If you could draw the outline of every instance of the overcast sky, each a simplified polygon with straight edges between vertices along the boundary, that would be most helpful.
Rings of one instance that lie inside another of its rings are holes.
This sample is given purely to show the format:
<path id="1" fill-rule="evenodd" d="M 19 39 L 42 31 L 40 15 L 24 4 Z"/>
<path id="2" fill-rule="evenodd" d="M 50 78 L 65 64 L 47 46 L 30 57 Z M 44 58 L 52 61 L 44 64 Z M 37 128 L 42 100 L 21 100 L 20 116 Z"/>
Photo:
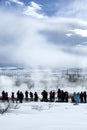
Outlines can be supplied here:
<path id="1" fill-rule="evenodd" d="M 26 66 L 45 66 L 50 67 L 48 66 L 57 67 L 87 67 L 87 1 L 85 0 L 32 0 L 34 1 L 26 0 L 0 0 L 0 64 L 17 64 L 21 65 L 22 64 Z"/>

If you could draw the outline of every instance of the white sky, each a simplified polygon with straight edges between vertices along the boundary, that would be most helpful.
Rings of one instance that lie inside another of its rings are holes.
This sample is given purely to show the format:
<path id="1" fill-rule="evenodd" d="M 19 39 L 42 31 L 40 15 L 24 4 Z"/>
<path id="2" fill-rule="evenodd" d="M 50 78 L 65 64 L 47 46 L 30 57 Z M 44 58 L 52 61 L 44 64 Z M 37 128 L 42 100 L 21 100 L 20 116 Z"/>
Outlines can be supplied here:
<path id="1" fill-rule="evenodd" d="M 54 17 L 45 16 L 44 13 L 40 13 L 41 9 L 44 7 L 32 1 L 29 5 L 25 6 L 22 1 L 14 0 L 10 0 L 8 1 L 13 2 L 19 4 L 20 6 L 23 5 L 23 11 L 21 15 L 10 11 L 2 11 L 1 9 L 0 16 L 0 55 L 1 63 L 11 63 L 9 62 L 23 64 L 27 66 L 32 65 L 30 66 L 35 66 L 39 65 L 44 66 L 48 66 L 69 67 L 86 67 L 87 65 L 87 33 L 86 35 L 87 29 L 87 24 L 86 19 L 79 15 L 74 18 L 73 15 L 75 7 L 76 7 L 76 11 L 75 9 L 76 14 L 81 11 L 80 15 L 81 14 L 83 13 L 85 15 L 83 12 L 87 8 L 80 8 L 82 2 L 82 6 L 85 2 L 78 1 L 72 2 L 74 3 L 69 5 L 71 6 L 66 8 L 63 8 L 54 15 Z M 69 16 L 67 13 L 71 14 L 73 16 L 71 17 L 66 17 Z M 70 11 L 70 7 L 72 10 L 72 12 Z M 78 9 L 77 6 L 77 2 L 78 4 Z"/>

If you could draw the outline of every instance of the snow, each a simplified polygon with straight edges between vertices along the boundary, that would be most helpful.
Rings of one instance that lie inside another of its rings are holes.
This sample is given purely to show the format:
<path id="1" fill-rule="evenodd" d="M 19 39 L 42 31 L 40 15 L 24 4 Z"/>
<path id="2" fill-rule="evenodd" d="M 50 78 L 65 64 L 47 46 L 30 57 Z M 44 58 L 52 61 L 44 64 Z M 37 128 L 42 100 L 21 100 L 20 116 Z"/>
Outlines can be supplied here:
<path id="1" fill-rule="evenodd" d="M 74 105 L 72 104 L 74 103 L 62 103 L 54 102 L 56 103 L 44 102 L 30 102 L 26 103 L 19 104 L 15 107 L 13 107 L 17 104 L 10 104 L 10 107 L 6 113 L 0 115 L 0 128 L 3 130 L 20 130 L 40 130 L 87 130 L 87 104 L 83 103 L 84 104 Z M 3 104 L 2 102 L 1 104 Z"/>
<path id="2" fill-rule="evenodd" d="M 87 103 L 79 103 L 79 105 L 74 105 L 69 99 L 69 102 L 68 103 L 64 103 L 54 102 L 53 103 L 49 102 L 39 102 L 41 101 L 35 102 L 28 102 L 18 103 L 18 104 L 10 102 L 10 104 L 8 110 L 2 114 L 0 114 L 0 129 L 3 130 L 87 130 Z M 45 89 L 49 92 L 50 90 L 54 90 L 56 93 L 58 89 L 59 88 L 70 93 L 76 92 L 87 91 L 87 76 L 86 74 L 84 79 L 84 75 L 81 75 L 81 80 L 79 79 L 78 78 L 77 82 L 69 82 L 67 78 L 68 77 L 60 77 L 62 76 L 58 74 L 57 76 L 53 75 L 51 72 L 41 73 L 37 72 L 35 73 L 31 73 L 31 77 L 27 77 L 27 78 L 30 78 L 26 80 L 33 81 L 34 83 L 34 87 L 31 88 L 32 84 L 26 84 L 26 82 L 21 79 L 26 77 L 25 75 L 27 72 L 25 73 L 24 71 L 22 77 L 19 76 L 20 73 L 21 76 L 21 72 L 16 74 L 15 75 L 16 72 L 13 73 L 13 71 L 6 71 L 6 75 L 4 76 L 2 76 L 2 72 L 1 70 L 0 83 L 0 97 L 1 95 L 2 90 L 3 90 L 7 91 L 11 96 L 11 92 L 14 91 L 15 93 L 15 95 L 18 90 L 25 92 L 25 90 L 31 91 L 33 92 L 37 91 L 40 97 L 42 92 L 44 88 Z M 6 103 L 0 102 L 0 110 L 1 110 L 5 109 L 8 105 L 8 103 Z M 16 75 L 18 79 L 19 78 L 21 84 L 18 86 L 15 85 L 15 81 L 14 78 Z M 14 76 L 12 77 L 7 77 L 8 72 L 9 73 Z M 30 82 L 28 83 L 33 83 L 31 82 Z"/>

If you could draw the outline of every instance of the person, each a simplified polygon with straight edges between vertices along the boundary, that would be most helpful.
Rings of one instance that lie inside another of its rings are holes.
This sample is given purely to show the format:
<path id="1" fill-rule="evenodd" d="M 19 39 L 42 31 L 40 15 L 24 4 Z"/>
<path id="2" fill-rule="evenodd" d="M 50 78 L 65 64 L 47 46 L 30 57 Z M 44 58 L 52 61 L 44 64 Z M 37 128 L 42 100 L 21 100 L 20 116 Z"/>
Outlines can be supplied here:
<path id="1" fill-rule="evenodd" d="M 54 92 L 50 91 L 49 96 L 51 103 L 53 100 L 53 93 Z"/>
<path id="2" fill-rule="evenodd" d="M 9 101 L 8 94 L 8 92 L 5 92 L 5 100 L 8 101 Z"/>
<path id="3" fill-rule="evenodd" d="M 61 91 L 62 90 L 58 89 L 57 94 L 58 102 L 62 101 L 61 100 Z"/>
<path id="4" fill-rule="evenodd" d="M 25 100 L 28 101 L 28 91 L 25 91 Z"/>
<path id="5" fill-rule="evenodd" d="M 36 91 L 34 94 L 34 101 L 38 101 L 38 95 Z"/>
<path id="6" fill-rule="evenodd" d="M 41 92 L 42 98 L 41 102 L 42 101 L 43 101 L 47 102 L 48 100 L 48 94 L 46 90 L 43 90 L 42 94 Z"/>
<path id="7" fill-rule="evenodd" d="M 2 101 L 6 100 L 5 99 L 5 91 L 3 89 L 2 94 Z"/>
<path id="8" fill-rule="evenodd" d="M 22 92 L 22 90 L 19 94 L 19 100 L 21 104 L 23 102 L 23 98 L 24 96 Z"/>
<path id="9" fill-rule="evenodd" d="M 17 96 L 16 102 L 19 101 L 20 91 L 18 89 Z"/>
<path id="10" fill-rule="evenodd" d="M 74 92 L 73 96 L 75 104 L 78 104 L 80 101 L 80 94 L 78 92 L 77 94 Z"/>
<path id="11" fill-rule="evenodd" d="M 84 102 L 85 104 L 86 102 L 86 92 L 85 90 L 83 94 Z"/>
<path id="12" fill-rule="evenodd" d="M 55 91 L 53 91 L 53 101 L 55 101 Z"/>
<path id="13" fill-rule="evenodd" d="M 30 101 L 33 101 L 33 94 L 34 93 L 30 92 Z"/>
<path id="14" fill-rule="evenodd" d="M 65 95 L 65 102 L 68 102 L 68 92 L 66 90 Z"/>
<path id="15" fill-rule="evenodd" d="M 62 89 L 61 91 L 61 101 L 64 102 L 65 97 L 65 93 Z"/>
<path id="16" fill-rule="evenodd" d="M 80 100 L 82 104 L 83 102 L 83 95 L 84 97 L 83 92 L 81 92 L 80 95 Z"/>
<path id="17" fill-rule="evenodd" d="M 11 98 L 14 104 L 15 97 L 14 96 L 14 92 L 12 92 L 11 97 Z"/>

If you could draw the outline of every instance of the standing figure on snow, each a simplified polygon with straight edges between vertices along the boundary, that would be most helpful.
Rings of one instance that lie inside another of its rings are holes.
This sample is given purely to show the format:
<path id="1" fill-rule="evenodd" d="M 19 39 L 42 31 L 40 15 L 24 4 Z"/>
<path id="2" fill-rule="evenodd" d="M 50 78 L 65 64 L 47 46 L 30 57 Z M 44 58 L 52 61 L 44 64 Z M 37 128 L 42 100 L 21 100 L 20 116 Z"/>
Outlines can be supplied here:
<path id="1" fill-rule="evenodd" d="M 42 90 L 44 91 L 41 93 L 42 97 L 42 101 L 43 101 L 47 102 L 48 100 L 48 94 L 46 90 Z"/>
<path id="2" fill-rule="evenodd" d="M 5 91 L 3 89 L 2 94 L 2 101 L 6 100 L 5 99 Z"/>
<path id="3" fill-rule="evenodd" d="M 61 101 L 64 102 L 65 97 L 65 93 L 62 89 L 61 91 Z"/>
<path id="4" fill-rule="evenodd" d="M 34 94 L 34 101 L 38 101 L 38 95 L 36 91 Z"/>
<path id="5" fill-rule="evenodd" d="M 80 95 L 80 100 L 82 104 L 83 102 L 83 92 L 81 92 Z"/>
<path id="6" fill-rule="evenodd" d="M 86 102 L 86 92 L 85 90 L 83 94 L 84 102 L 85 104 Z"/>
<path id="7" fill-rule="evenodd" d="M 68 102 L 68 92 L 66 90 L 65 95 L 65 102 Z"/>
<path id="8" fill-rule="evenodd" d="M 80 94 L 79 93 L 75 93 L 74 91 L 73 97 L 75 104 L 81 103 L 80 102 Z"/>
<path id="9" fill-rule="evenodd" d="M 18 89 L 17 96 L 16 102 L 19 101 L 20 91 Z"/>
<path id="10" fill-rule="evenodd" d="M 61 102 L 61 91 L 62 90 L 58 89 L 57 94 L 58 102 Z"/>
<path id="11" fill-rule="evenodd" d="M 33 94 L 34 93 L 30 92 L 30 101 L 33 101 Z"/>
<path id="12" fill-rule="evenodd" d="M 53 91 L 53 101 L 55 101 L 55 91 Z"/>
<path id="13" fill-rule="evenodd" d="M 22 90 L 19 94 L 19 100 L 21 104 L 23 102 L 23 98 L 24 96 L 22 92 Z"/>
<path id="14" fill-rule="evenodd" d="M 54 92 L 50 91 L 49 96 L 51 103 L 53 100 L 53 93 Z"/>
<path id="15" fill-rule="evenodd" d="M 28 91 L 25 91 L 25 100 L 28 101 Z"/>
<path id="16" fill-rule="evenodd" d="M 6 92 L 5 95 L 5 100 L 8 101 L 9 101 L 8 94 L 8 92 Z"/>
<path id="17" fill-rule="evenodd" d="M 14 92 L 12 92 L 11 97 L 11 98 L 14 104 L 15 97 L 14 96 Z"/>

